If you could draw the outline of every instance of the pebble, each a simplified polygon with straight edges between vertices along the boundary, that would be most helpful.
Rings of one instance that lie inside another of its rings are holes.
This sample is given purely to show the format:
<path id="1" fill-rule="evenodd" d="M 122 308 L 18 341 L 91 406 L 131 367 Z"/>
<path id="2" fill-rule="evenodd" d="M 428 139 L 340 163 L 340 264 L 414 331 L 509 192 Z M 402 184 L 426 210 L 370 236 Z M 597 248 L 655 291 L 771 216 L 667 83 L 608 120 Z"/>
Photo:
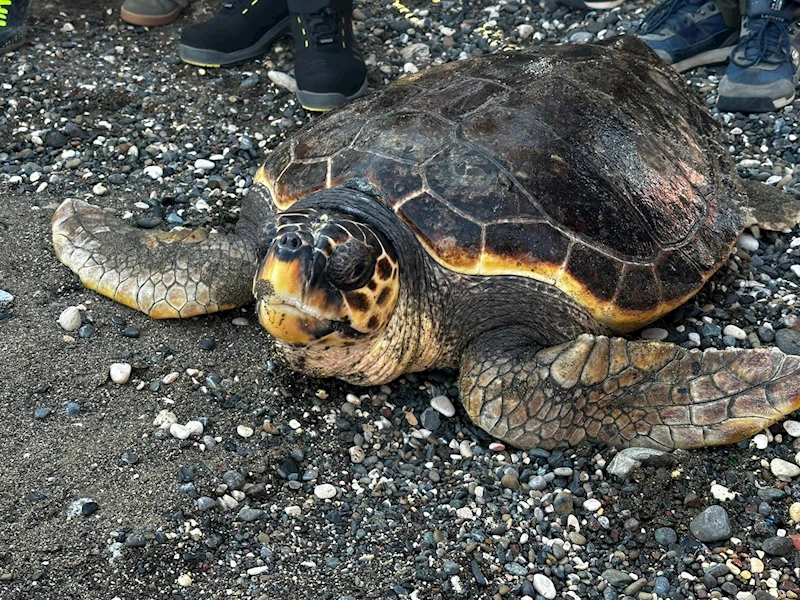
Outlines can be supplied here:
<path id="1" fill-rule="evenodd" d="M 355 464 L 360 464 L 365 460 L 366 456 L 364 450 L 359 446 L 352 446 L 348 451 L 350 456 L 351 462 Z"/>
<path id="2" fill-rule="evenodd" d="M 715 505 L 709 507 L 696 516 L 689 524 L 689 528 L 693 536 L 702 542 L 712 542 L 730 539 L 732 532 L 730 526 L 728 514 L 724 508 Z"/>
<path id="3" fill-rule="evenodd" d="M 748 233 L 743 233 L 739 238 L 737 242 L 737 246 L 748 252 L 755 252 L 759 247 L 759 243 L 757 239 Z"/>
<path id="4" fill-rule="evenodd" d="M 98 505 L 91 497 L 81 497 L 71 502 L 66 509 L 67 518 L 72 518 L 82 516 L 89 516 L 98 510 Z"/>
<path id="5" fill-rule="evenodd" d="M 78 415 L 81 409 L 81 405 L 76 402 L 68 402 L 66 406 L 66 415 L 69 417 L 73 417 Z"/>
<path id="6" fill-rule="evenodd" d="M 790 481 L 791 479 L 800 475 L 800 466 L 785 460 L 778 458 L 773 458 L 770 462 L 770 472 L 778 478 L 784 481 Z"/>
<path id="7" fill-rule="evenodd" d="M 107 194 L 108 192 L 108 188 L 102 184 L 98 183 L 92 187 L 92 193 L 98 196 L 103 196 Z"/>
<path id="8" fill-rule="evenodd" d="M 785 420 L 782 424 L 787 433 L 791 436 L 795 438 L 800 438 L 800 422 L 793 420 Z"/>
<path id="9" fill-rule="evenodd" d="M 627 478 L 630 473 L 640 466 L 642 461 L 653 457 L 662 456 L 664 452 L 654 449 L 633 447 L 631 448 L 626 448 L 617 453 L 607 467 L 608 473 L 623 479 Z"/>
<path id="10" fill-rule="evenodd" d="M 193 581 L 192 577 L 186 573 L 180 575 L 177 579 L 178 585 L 182 587 L 189 587 L 192 585 Z"/>
<path id="11" fill-rule="evenodd" d="M 38 420 L 42 420 L 48 417 L 52 413 L 52 409 L 44 407 L 45 408 L 38 408 L 34 410 L 34 418 Z"/>
<path id="12" fill-rule="evenodd" d="M 784 537 L 773 536 L 762 541 L 761 548 L 765 553 L 774 556 L 784 556 L 789 554 L 793 551 L 794 547 L 792 539 Z"/>
<path id="13" fill-rule="evenodd" d="M 800 332 L 788 328 L 786 329 L 781 329 L 775 332 L 775 342 L 778 348 L 785 353 L 791 355 L 800 355 Z"/>
<path id="14" fill-rule="evenodd" d="M 439 413 L 448 418 L 455 416 L 455 408 L 449 397 L 442 395 L 437 395 L 430 399 L 430 406 Z"/>
<path id="15" fill-rule="evenodd" d="M 0 311 L 6 311 L 10 309 L 14 302 L 14 296 L 10 293 L 4 290 L 0 289 Z"/>
<path id="16" fill-rule="evenodd" d="M 769 438 L 765 434 L 761 433 L 754 436 L 753 441 L 757 449 L 762 450 L 766 449 L 769 444 Z"/>
<path id="17" fill-rule="evenodd" d="M 641 331 L 640 335 L 641 339 L 652 341 L 663 341 L 668 337 L 669 333 L 666 329 L 660 328 L 648 328 Z"/>
<path id="18" fill-rule="evenodd" d="M 178 439 L 184 440 L 189 438 L 191 434 L 191 430 L 184 425 L 177 423 L 172 423 L 169 428 L 169 434 Z"/>
<path id="19" fill-rule="evenodd" d="M 557 594 L 555 586 L 550 578 L 540 573 L 535 573 L 533 577 L 533 585 L 536 592 L 548 600 L 553 600 Z"/>
<path id="20" fill-rule="evenodd" d="M 742 340 L 746 339 L 747 335 L 745 331 L 734 325 L 730 324 L 725 326 L 723 330 L 723 335 L 727 336 L 731 336 L 737 340 Z"/>
<path id="21" fill-rule="evenodd" d="M 668 547 L 676 543 L 678 538 L 675 530 L 669 527 L 661 527 L 656 529 L 654 535 L 655 538 L 658 543 L 663 546 Z"/>
<path id="22" fill-rule="evenodd" d="M 800 502 L 795 502 L 790 505 L 789 510 L 789 518 L 795 523 L 800 523 Z"/>
<path id="23" fill-rule="evenodd" d="M 249 507 L 245 506 L 239 511 L 238 515 L 238 519 L 247 522 L 253 522 L 258 520 L 264 515 L 264 510 L 260 509 L 256 509 Z"/>
<path id="24" fill-rule="evenodd" d="M 155 165 L 151 165 L 144 168 L 143 170 L 144 174 L 154 180 L 157 180 L 163 176 L 163 168 L 159 166 Z"/>
<path id="25" fill-rule="evenodd" d="M 167 409 L 161 409 L 153 421 L 153 426 L 163 429 L 169 429 L 172 424 L 177 422 L 177 418 L 175 414 L 171 411 Z"/>
<path id="26" fill-rule="evenodd" d="M 736 497 L 736 493 L 732 492 L 726 487 L 719 484 L 711 485 L 710 493 L 716 500 L 721 501 L 725 501 L 733 499 Z"/>
<path id="27" fill-rule="evenodd" d="M 132 369 L 130 364 L 126 363 L 112 363 L 109 368 L 109 375 L 111 380 L 115 383 L 121 385 L 127 383 L 130 378 Z"/>
<path id="28" fill-rule="evenodd" d="M 594 498 L 591 498 L 584 501 L 583 506 L 584 509 L 590 512 L 595 512 L 600 509 L 602 505 L 600 501 Z"/>
<path id="29" fill-rule="evenodd" d="M 70 332 L 77 331 L 81 325 L 81 316 L 80 309 L 75 306 L 70 306 L 63 310 L 58 319 L 58 323 L 63 330 Z"/>
<path id="30" fill-rule="evenodd" d="M 250 438 L 254 433 L 253 428 L 245 425 L 238 425 L 236 429 L 238 435 L 243 438 Z"/>
<path id="31" fill-rule="evenodd" d="M 335 498 L 337 491 L 334 485 L 326 483 L 315 486 L 314 491 L 314 495 L 318 498 L 323 500 L 328 499 Z"/>
<path id="32" fill-rule="evenodd" d="M 278 87 L 285 89 L 291 93 L 296 93 L 297 89 L 297 84 L 295 79 L 289 75 L 280 71 L 270 70 L 267 74 L 269 79 Z"/>
<path id="33" fill-rule="evenodd" d="M 194 169 L 201 169 L 207 171 L 213 170 L 216 166 L 215 162 L 205 159 L 197 159 L 194 163 Z"/>
<path id="34" fill-rule="evenodd" d="M 203 434 L 204 430 L 204 426 L 202 422 L 195 420 L 190 420 L 185 425 L 186 429 L 189 430 L 191 436 L 199 437 Z"/>
<path id="35" fill-rule="evenodd" d="M 617 587 L 628 586 L 634 579 L 626 572 L 614 568 L 608 569 L 602 572 L 601 577 L 607 581 L 611 585 Z"/>

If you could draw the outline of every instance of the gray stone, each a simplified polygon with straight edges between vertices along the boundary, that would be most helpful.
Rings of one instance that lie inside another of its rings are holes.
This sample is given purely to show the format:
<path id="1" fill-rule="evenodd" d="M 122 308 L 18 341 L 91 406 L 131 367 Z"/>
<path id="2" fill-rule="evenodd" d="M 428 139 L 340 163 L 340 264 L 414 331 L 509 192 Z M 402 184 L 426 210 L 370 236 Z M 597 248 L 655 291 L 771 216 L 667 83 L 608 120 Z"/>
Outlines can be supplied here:
<path id="1" fill-rule="evenodd" d="M 789 554 L 793 551 L 794 547 L 792 539 L 787 537 L 779 537 L 775 536 L 764 540 L 761 547 L 763 551 L 767 554 L 775 556 L 784 556 Z"/>
<path id="2" fill-rule="evenodd" d="M 732 532 L 730 526 L 728 515 L 725 509 L 720 506 L 710 506 L 694 518 L 689 525 L 689 529 L 694 537 L 703 542 L 712 542 L 730 539 Z"/>
<path id="3" fill-rule="evenodd" d="M 627 573 L 623 571 L 615 569 L 606 569 L 600 576 L 613 586 L 628 586 L 634 579 Z"/>
<path id="4" fill-rule="evenodd" d="M 665 453 L 658 450 L 646 448 L 626 448 L 617 453 L 607 467 L 608 473 L 623 479 L 629 476 L 631 472 L 640 466 L 642 461 L 654 457 L 661 456 Z"/>
<path id="5" fill-rule="evenodd" d="M 239 511 L 238 516 L 239 519 L 246 522 L 252 522 L 257 520 L 261 518 L 264 513 L 264 511 L 260 509 L 255 509 L 245 506 Z"/>

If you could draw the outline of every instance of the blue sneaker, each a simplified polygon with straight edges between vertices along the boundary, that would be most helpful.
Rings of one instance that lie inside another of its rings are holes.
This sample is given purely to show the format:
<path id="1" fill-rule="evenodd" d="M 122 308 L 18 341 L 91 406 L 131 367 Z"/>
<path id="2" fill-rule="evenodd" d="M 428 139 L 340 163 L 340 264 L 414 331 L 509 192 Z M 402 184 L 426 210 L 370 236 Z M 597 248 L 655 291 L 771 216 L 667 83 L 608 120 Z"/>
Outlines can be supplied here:
<path id="1" fill-rule="evenodd" d="M 665 61 L 680 72 L 702 65 L 726 61 L 739 36 L 739 27 L 728 27 L 714 0 L 665 0 L 647 15 L 639 27 L 637 35 Z"/>
<path id="2" fill-rule="evenodd" d="M 742 25 L 740 40 L 731 55 L 731 61 L 719 86 L 717 105 L 720 111 L 751 113 L 767 112 L 782 108 L 794 100 L 800 62 L 797 49 L 792 46 L 790 28 L 795 7 L 792 1 L 776 0 L 748 0 L 747 12 Z"/>
<path id="3" fill-rule="evenodd" d="M 0 0 L 0 54 L 13 50 L 21 46 L 25 42 L 26 26 L 26 21 L 28 13 L 29 4 L 28 0 Z"/>

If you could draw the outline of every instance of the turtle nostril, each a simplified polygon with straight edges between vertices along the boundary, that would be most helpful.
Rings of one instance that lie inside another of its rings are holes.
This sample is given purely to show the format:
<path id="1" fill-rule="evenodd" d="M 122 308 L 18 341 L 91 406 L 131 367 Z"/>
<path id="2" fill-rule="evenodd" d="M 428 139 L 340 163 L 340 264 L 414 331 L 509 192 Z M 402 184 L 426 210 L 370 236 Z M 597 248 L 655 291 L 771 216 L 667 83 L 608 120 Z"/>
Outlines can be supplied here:
<path id="1" fill-rule="evenodd" d="M 288 232 L 281 236 L 278 242 L 279 247 L 283 249 L 294 250 L 298 249 L 301 245 L 301 239 L 296 233 L 292 232 Z"/>

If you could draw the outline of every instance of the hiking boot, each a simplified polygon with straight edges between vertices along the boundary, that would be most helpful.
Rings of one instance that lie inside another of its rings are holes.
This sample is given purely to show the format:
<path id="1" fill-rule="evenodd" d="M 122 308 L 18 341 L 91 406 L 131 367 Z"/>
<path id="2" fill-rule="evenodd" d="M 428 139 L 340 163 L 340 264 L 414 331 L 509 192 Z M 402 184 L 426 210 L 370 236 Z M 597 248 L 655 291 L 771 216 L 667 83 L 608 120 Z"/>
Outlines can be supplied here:
<path id="1" fill-rule="evenodd" d="M 352 0 L 288 0 L 292 33 L 295 40 L 295 75 L 297 82 L 297 96 L 304 108 L 314 111 L 326 111 L 337 107 L 365 93 L 367 89 L 367 74 L 364 60 L 355 42 L 352 27 Z"/>
<path id="2" fill-rule="evenodd" d="M 28 0 L 0 0 L 0 53 L 4 53 L 15 49 L 21 46 L 25 42 L 26 26 L 29 4 Z"/>
<path id="3" fill-rule="evenodd" d="M 665 0 L 647 15 L 639 27 L 637 35 L 665 61 L 680 72 L 702 65 L 723 62 L 727 59 L 739 36 L 739 28 L 727 26 L 715 0 Z"/>
<path id="4" fill-rule="evenodd" d="M 605 10 L 614 8 L 622 4 L 623 0 L 558 0 L 558 3 L 567 6 L 578 9 L 587 10 Z"/>
<path id="5" fill-rule="evenodd" d="M 125 0 L 120 12 L 122 20 L 130 24 L 148 27 L 158 26 L 167 24 L 175 20 L 179 15 L 183 8 L 188 7 L 188 0 Z"/>
<path id="6" fill-rule="evenodd" d="M 289 29 L 289 18 L 286 0 L 234 0 L 225 4 L 217 15 L 207 21 L 183 29 L 179 49 L 179 55 L 182 60 L 190 64 L 207 67 L 218 67 L 235 65 L 264 55 L 276 38 L 287 33 Z"/>
<path id="7" fill-rule="evenodd" d="M 798 67 L 800 60 L 797 49 L 790 44 L 794 33 L 790 28 L 795 6 L 791 1 L 777 0 L 749 0 L 746 15 L 743 22 L 739 41 L 731 55 L 731 61 L 719 85 L 717 105 L 720 111 L 754 113 L 773 111 L 791 103 L 795 96 L 795 89 L 798 83 Z"/>

